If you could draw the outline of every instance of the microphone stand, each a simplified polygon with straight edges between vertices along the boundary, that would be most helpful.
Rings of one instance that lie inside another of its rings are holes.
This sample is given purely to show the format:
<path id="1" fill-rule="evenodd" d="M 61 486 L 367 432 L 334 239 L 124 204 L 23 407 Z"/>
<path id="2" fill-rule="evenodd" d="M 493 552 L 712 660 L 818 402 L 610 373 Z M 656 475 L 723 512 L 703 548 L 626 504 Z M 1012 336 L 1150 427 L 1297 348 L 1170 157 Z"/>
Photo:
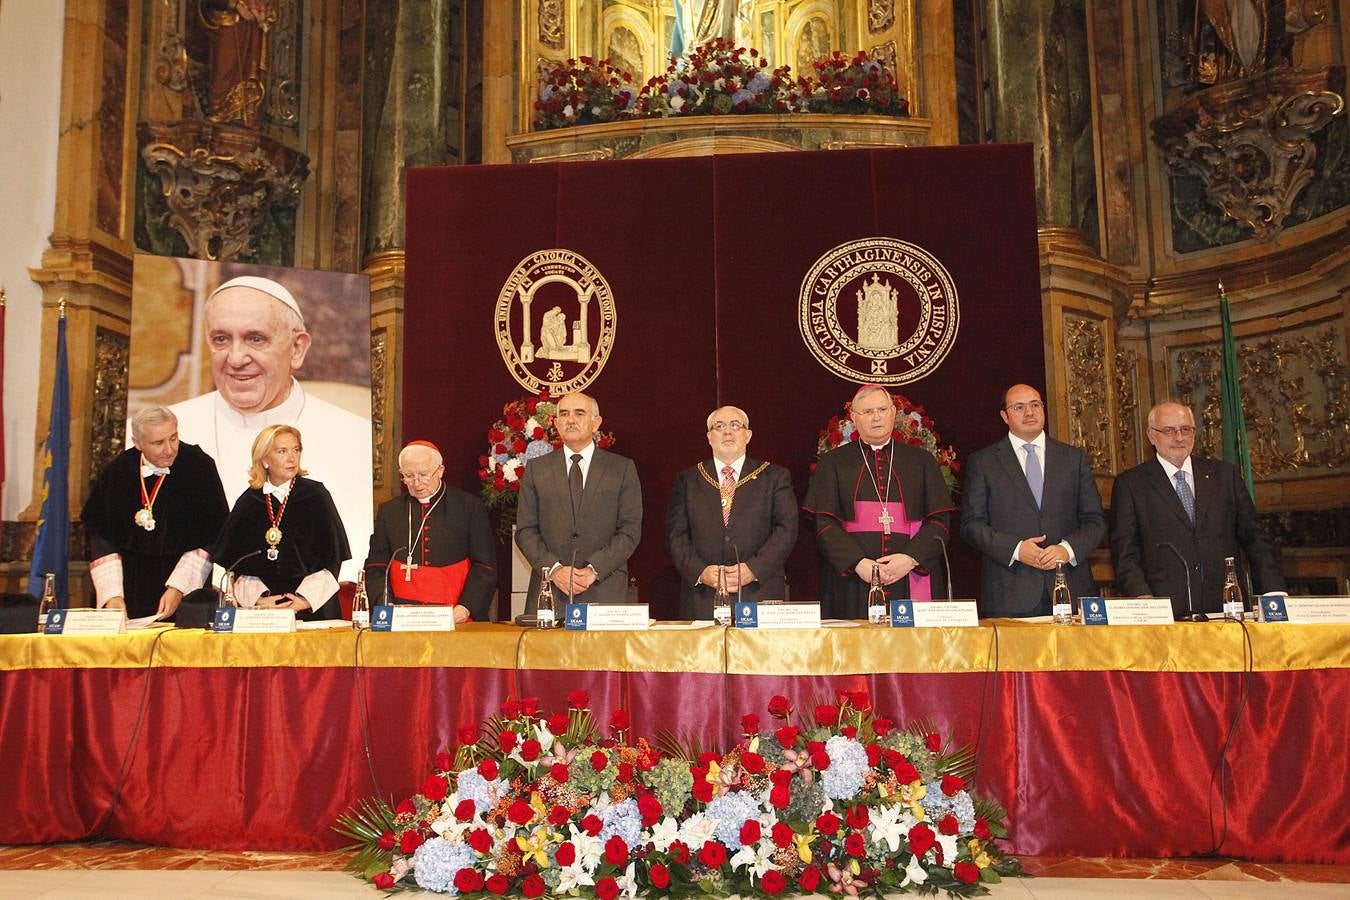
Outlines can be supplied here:
<path id="1" fill-rule="evenodd" d="M 951 571 L 949 559 L 947 551 L 947 543 L 945 539 L 938 538 L 942 554 L 946 584 L 946 598 L 947 602 L 953 602 L 953 589 Z"/>
<path id="2" fill-rule="evenodd" d="M 385 594 L 383 600 L 384 604 L 392 606 L 394 594 L 392 590 L 392 586 L 391 571 L 393 562 L 397 559 L 399 552 L 404 551 L 408 549 L 408 545 L 403 545 L 395 550 L 392 554 L 385 568 Z"/>
<path id="3" fill-rule="evenodd" d="M 222 577 L 220 599 L 217 608 L 232 608 L 237 606 L 233 593 L 236 576 L 235 571 L 241 563 L 264 552 L 261 548 L 245 554 L 236 559 L 225 571 Z M 214 619 L 204 627 L 208 630 L 214 630 Z"/>
<path id="4" fill-rule="evenodd" d="M 1203 612 L 1196 612 L 1193 605 L 1191 578 L 1191 573 L 1189 564 L 1175 545 L 1169 542 L 1158 542 L 1155 547 L 1168 549 L 1181 564 L 1186 576 L 1186 582 L 1188 614 L 1182 617 L 1179 621 L 1206 622 L 1210 621 L 1209 617 Z"/>

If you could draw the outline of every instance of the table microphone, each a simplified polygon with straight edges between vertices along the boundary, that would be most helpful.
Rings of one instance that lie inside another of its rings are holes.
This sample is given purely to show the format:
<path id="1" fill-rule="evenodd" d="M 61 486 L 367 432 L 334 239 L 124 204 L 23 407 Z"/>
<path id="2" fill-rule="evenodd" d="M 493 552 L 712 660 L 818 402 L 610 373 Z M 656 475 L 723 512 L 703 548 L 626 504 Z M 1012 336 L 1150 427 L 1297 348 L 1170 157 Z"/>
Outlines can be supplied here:
<path id="1" fill-rule="evenodd" d="M 938 537 L 941 549 L 946 579 L 946 584 L 947 602 L 953 602 L 953 589 L 951 571 L 946 545 L 947 541 L 943 537 Z"/>
<path id="2" fill-rule="evenodd" d="M 1202 622 L 1209 622 L 1209 617 L 1204 613 L 1195 611 L 1193 605 L 1190 565 L 1175 545 L 1169 542 L 1158 542 L 1155 547 L 1168 549 L 1182 565 L 1186 576 L 1186 582 L 1188 609 L 1188 614 L 1180 619 L 1180 621 Z"/>
<path id="3" fill-rule="evenodd" d="M 226 568 L 221 583 L 221 599 L 218 603 L 218 608 L 236 605 L 233 596 L 233 590 L 235 578 L 235 570 L 243 562 L 264 552 L 261 548 L 240 556 L 230 566 Z M 208 632 L 214 630 L 214 623 L 209 621 L 205 628 Z"/>

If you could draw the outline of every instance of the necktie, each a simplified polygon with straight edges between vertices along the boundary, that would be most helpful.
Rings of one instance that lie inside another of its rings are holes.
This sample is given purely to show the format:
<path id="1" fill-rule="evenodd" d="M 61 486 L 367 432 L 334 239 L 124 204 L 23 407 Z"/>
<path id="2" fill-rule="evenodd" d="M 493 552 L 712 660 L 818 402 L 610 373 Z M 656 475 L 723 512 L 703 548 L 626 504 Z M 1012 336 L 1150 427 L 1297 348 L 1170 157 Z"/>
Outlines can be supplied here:
<path id="1" fill-rule="evenodd" d="M 722 468 L 722 515 L 725 526 L 729 525 L 732 501 L 734 496 L 736 482 L 733 468 L 728 465 Z"/>
<path id="2" fill-rule="evenodd" d="M 1038 506 L 1041 506 L 1043 493 L 1043 472 L 1038 458 L 1036 444 L 1026 443 L 1023 448 L 1027 454 L 1025 472 L 1028 483 Z"/>
<path id="3" fill-rule="evenodd" d="M 574 515 L 579 509 L 583 487 L 583 478 L 580 464 L 582 457 L 580 453 L 574 453 L 571 457 L 571 468 L 569 474 L 569 485 Z"/>
<path id="4" fill-rule="evenodd" d="M 1183 471 L 1178 470 L 1173 477 L 1176 484 L 1176 492 L 1192 524 L 1195 524 L 1196 514 L 1195 497 Z"/>

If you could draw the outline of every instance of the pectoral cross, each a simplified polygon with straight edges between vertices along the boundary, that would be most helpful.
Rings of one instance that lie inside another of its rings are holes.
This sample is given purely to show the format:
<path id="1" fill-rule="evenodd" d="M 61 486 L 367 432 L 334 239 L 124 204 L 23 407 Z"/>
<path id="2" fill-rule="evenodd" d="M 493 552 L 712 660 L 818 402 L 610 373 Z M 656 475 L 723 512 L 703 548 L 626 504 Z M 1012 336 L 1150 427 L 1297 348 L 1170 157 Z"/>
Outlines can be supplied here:
<path id="1" fill-rule="evenodd" d="M 891 535 L 891 523 L 895 521 L 886 507 L 883 507 L 882 513 L 878 518 L 878 522 L 882 525 L 883 535 Z"/>
<path id="2" fill-rule="evenodd" d="M 413 564 L 411 554 L 407 558 L 405 566 L 405 582 L 410 582 L 412 571 L 418 567 Z"/>

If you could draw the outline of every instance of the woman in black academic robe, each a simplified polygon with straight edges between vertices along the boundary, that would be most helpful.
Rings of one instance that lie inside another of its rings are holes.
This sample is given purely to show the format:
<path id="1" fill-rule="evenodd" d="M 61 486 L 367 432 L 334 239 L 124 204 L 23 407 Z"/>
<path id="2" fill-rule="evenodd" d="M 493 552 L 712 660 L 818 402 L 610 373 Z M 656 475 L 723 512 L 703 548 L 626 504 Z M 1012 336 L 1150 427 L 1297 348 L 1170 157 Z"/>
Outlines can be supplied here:
<path id="1" fill-rule="evenodd" d="M 300 620 L 337 619 L 341 617 L 337 595 L 339 567 L 351 556 L 345 530 L 329 491 L 319 482 L 308 479 L 299 463 L 302 450 L 300 432 L 291 425 L 275 425 L 264 428 L 253 442 L 249 489 L 239 496 L 211 553 L 217 563 L 234 571 L 236 597 L 258 596 L 255 604 L 261 608 L 292 608 Z"/>

